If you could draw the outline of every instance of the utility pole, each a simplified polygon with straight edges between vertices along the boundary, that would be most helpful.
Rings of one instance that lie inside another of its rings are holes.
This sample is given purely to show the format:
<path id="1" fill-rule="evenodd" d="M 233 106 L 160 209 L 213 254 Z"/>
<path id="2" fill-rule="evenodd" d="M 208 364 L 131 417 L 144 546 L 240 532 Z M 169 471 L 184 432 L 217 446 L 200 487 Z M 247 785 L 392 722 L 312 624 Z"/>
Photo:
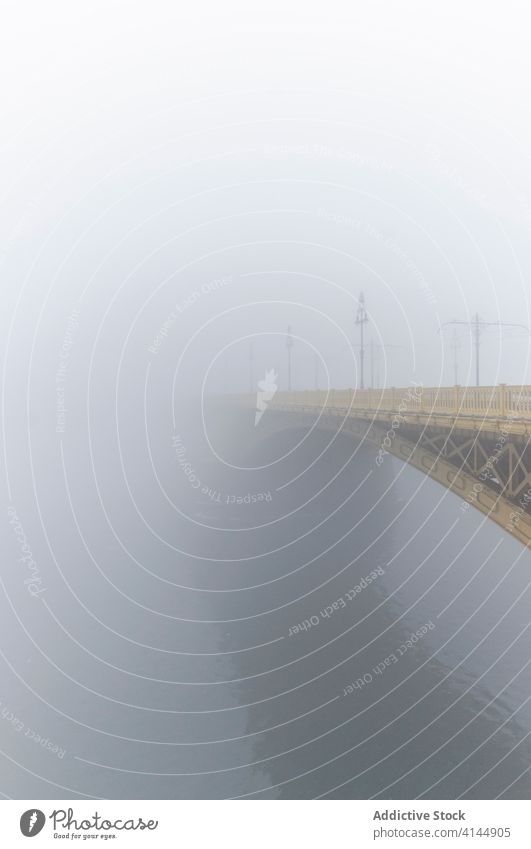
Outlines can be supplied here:
<path id="1" fill-rule="evenodd" d="M 365 300 L 364 293 L 360 291 L 360 295 L 358 301 L 358 306 L 355 323 L 360 327 L 360 388 L 364 389 L 364 334 L 363 330 L 364 324 L 368 323 L 369 319 L 365 306 Z"/>
<path id="2" fill-rule="evenodd" d="M 457 386 L 458 384 L 458 350 L 460 347 L 460 343 L 458 334 L 456 329 L 454 328 L 452 335 L 452 345 L 454 353 L 454 385 Z"/>
<path id="3" fill-rule="evenodd" d="M 288 359 L 288 391 L 291 392 L 292 390 L 292 354 L 293 340 L 291 330 L 291 326 L 288 326 L 287 331 L 285 344 L 286 344 Z"/>
<path id="4" fill-rule="evenodd" d="M 482 331 L 488 327 L 513 328 L 524 329 L 529 335 L 530 331 L 527 325 L 499 322 L 489 322 L 481 320 L 477 311 L 475 315 L 471 321 L 464 321 L 454 320 L 443 323 L 439 328 L 438 333 L 445 327 L 452 325 L 459 325 L 468 327 L 471 333 L 475 349 L 476 369 L 476 386 L 480 386 L 480 336 Z"/>
<path id="5" fill-rule="evenodd" d="M 476 363 L 476 386 L 480 386 L 480 364 L 479 366 L 480 358 L 480 323 L 479 314 L 480 313 L 476 312 L 474 323 L 474 329 L 473 329 L 475 341 Z"/>

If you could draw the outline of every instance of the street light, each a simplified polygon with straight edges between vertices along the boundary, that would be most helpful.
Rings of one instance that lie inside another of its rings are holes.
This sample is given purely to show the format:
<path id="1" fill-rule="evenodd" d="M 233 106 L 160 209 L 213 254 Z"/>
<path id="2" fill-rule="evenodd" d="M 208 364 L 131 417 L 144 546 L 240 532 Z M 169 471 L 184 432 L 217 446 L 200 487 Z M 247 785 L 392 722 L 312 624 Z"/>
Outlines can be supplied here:
<path id="1" fill-rule="evenodd" d="M 368 323 L 369 319 L 365 306 L 365 297 L 363 292 L 361 292 L 358 301 L 358 306 L 355 323 L 360 327 L 360 388 L 364 389 L 364 334 L 363 330 L 364 324 Z"/>
<path id="2" fill-rule="evenodd" d="M 452 346 L 454 354 L 454 385 L 457 386 L 458 384 L 458 351 L 461 346 L 457 330 L 454 328 L 452 335 Z"/>

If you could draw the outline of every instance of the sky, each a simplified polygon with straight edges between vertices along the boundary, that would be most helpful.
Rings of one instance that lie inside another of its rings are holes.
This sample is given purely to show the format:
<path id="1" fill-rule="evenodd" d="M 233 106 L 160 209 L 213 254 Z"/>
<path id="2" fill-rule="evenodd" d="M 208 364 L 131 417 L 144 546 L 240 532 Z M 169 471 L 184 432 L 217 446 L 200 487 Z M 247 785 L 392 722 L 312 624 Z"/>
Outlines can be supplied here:
<path id="1" fill-rule="evenodd" d="M 257 10 L 244 3 L 179 5 L 112 2 L 2 3 L 1 72 L 3 83 L 1 235 L 2 333 L 14 381 L 23 374 L 41 388 L 54 381 L 57 359 L 73 309 L 80 312 L 70 363 L 77 387 L 146 380 L 148 371 L 165 393 L 243 391 L 272 367 L 287 387 L 286 328 L 293 332 L 293 381 L 296 388 L 360 386 L 359 331 L 355 324 L 359 293 L 364 292 L 368 311 L 366 385 L 454 384 L 474 383 L 474 352 L 467 324 L 440 327 L 453 320 L 468 323 L 477 312 L 486 323 L 481 338 L 481 383 L 529 383 L 529 297 L 531 202 L 528 161 L 531 130 L 524 92 L 530 64 L 521 18 L 525 5 L 470 4 L 374 3 L 274 3 Z"/>

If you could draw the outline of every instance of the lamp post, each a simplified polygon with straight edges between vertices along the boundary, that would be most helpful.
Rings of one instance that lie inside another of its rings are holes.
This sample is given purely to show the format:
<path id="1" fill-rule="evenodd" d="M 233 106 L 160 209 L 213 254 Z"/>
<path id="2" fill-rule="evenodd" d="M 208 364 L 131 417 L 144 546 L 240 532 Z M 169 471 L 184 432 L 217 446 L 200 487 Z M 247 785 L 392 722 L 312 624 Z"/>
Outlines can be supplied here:
<path id="1" fill-rule="evenodd" d="M 365 352 L 364 347 L 364 324 L 368 323 L 369 319 L 365 306 L 365 297 L 363 292 L 361 292 L 358 301 L 358 306 L 355 323 L 360 329 L 360 388 L 364 389 L 364 356 Z"/>
<path id="2" fill-rule="evenodd" d="M 452 335 L 452 344 L 454 355 L 454 385 L 457 386 L 458 384 L 458 351 L 460 347 L 460 343 L 457 331 L 454 327 Z"/>

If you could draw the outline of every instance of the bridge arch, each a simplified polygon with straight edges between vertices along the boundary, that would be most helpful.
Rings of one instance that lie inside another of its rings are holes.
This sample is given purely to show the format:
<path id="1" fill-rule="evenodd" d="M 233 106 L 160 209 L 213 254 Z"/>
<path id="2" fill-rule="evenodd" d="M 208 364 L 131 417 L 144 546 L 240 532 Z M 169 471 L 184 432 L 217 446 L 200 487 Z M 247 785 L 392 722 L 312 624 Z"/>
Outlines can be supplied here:
<path id="1" fill-rule="evenodd" d="M 531 447 L 531 387 L 497 387 L 431 389 L 419 391 L 406 389 L 330 392 L 306 392 L 278 393 L 262 421 L 262 438 L 267 439 L 286 431 L 310 429 L 319 415 L 318 430 L 341 434 L 372 446 L 376 452 L 376 460 L 390 454 L 411 465 L 463 499 L 463 510 L 473 506 L 525 545 L 531 548 Z"/>

